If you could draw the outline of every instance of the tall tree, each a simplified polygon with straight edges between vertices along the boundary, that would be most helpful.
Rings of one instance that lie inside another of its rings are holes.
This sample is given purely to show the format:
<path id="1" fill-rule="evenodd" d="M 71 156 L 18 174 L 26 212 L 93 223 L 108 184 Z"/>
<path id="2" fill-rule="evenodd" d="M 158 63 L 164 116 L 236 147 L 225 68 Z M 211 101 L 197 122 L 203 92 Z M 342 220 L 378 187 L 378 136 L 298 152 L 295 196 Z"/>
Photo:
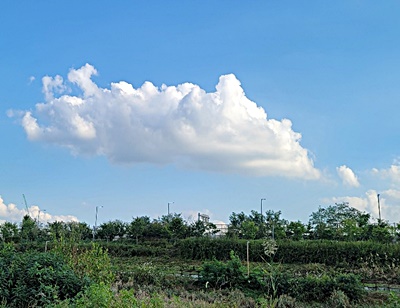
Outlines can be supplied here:
<path id="1" fill-rule="evenodd" d="M 38 225 L 35 220 L 30 217 L 29 215 L 25 215 L 23 218 L 21 223 L 20 234 L 21 239 L 24 240 L 31 241 L 36 240 L 39 238 L 40 230 Z"/>
<path id="2" fill-rule="evenodd" d="M 138 217 L 134 218 L 127 228 L 127 233 L 129 237 L 134 238 L 136 239 L 136 243 L 138 243 L 140 237 L 144 236 L 144 235 L 149 227 L 150 223 L 151 225 L 150 218 L 147 216 L 141 216 L 143 217 Z"/>
<path id="3" fill-rule="evenodd" d="M 360 238 L 367 227 L 370 217 L 369 213 L 362 212 L 350 206 L 346 201 L 342 203 L 336 203 L 327 207 L 328 208 L 319 207 L 318 211 L 311 213 L 309 222 L 313 229 L 314 238 L 323 239 L 332 239 L 351 240 Z"/>

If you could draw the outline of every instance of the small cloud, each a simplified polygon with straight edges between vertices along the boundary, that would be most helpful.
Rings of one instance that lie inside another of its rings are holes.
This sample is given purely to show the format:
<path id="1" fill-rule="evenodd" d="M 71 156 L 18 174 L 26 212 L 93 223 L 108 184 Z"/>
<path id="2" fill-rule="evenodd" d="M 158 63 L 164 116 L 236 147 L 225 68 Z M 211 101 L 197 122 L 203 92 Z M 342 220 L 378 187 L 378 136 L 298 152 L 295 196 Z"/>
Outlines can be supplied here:
<path id="1" fill-rule="evenodd" d="M 341 166 L 336 168 L 338 174 L 342 181 L 344 185 L 351 187 L 359 187 L 360 185 L 357 177 L 352 170 L 348 167 L 344 165 Z"/>
<path id="2" fill-rule="evenodd" d="M 372 174 L 375 175 L 379 176 L 385 179 L 389 179 L 393 185 L 398 186 L 396 185 L 400 184 L 400 165 L 396 162 L 386 169 L 381 169 L 373 168 L 372 170 Z"/>
<path id="3" fill-rule="evenodd" d="M 33 83 L 35 81 L 35 77 L 34 76 L 30 76 L 29 79 L 28 85 L 29 83 L 29 85 Z"/>
<path id="4" fill-rule="evenodd" d="M 58 221 L 78 221 L 77 217 L 70 215 L 54 215 L 47 212 L 46 210 L 42 209 L 38 206 L 34 205 L 29 207 L 28 210 L 18 208 L 15 204 L 11 203 L 6 205 L 0 195 L 0 221 L 21 222 L 23 217 L 28 214 L 34 219 L 39 219 L 40 222 L 44 223 Z"/>

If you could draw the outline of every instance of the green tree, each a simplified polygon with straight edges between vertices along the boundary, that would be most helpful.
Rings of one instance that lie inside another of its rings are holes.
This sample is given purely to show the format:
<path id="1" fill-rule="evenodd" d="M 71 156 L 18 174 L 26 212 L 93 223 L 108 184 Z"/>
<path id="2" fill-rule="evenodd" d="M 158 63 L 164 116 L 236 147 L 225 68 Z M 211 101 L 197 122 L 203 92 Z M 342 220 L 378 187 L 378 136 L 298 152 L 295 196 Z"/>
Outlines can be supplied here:
<path id="1" fill-rule="evenodd" d="M 206 222 L 199 220 L 196 221 L 189 225 L 188 230 L 188 236 L 201 237 L 207 235 L 211 235 L 215 234 L 219 232 L 216 225 L 212 223 Z"/>
<path id="2" fill-rule="evenodd" d="M 93 235 L 92 230 L 88 224 L 84 222 L 80 222 L 70 221 L 71 222 L 66 222 L 66 226 L 67 232 L 70 234 L 70 238 L 77 240 L 87 240 L 91 239 Z"/>
<path id="3" fill-rule="evenodd" d="M 288 223 L 288 221 L 281 218 L 281 211 L 276 212 L 272 210 L 268 210 L 265 214 L 266 232 L 270 235 L 272 239 L 281 239 L 286 238 L 286 227 Z"/>
<path id="4" fill-rule="evenodd" d="M 127 226 L 126 223 L 119 220 L 114 220 L 116 221 L 111 221 L 104 223 L 101 224 L 98 229 L 96 233 L 98 238 L 110 240 L 111 241 L 117 237 L 123 237 L 126 233 Z"/>
<path id="5" fill-rule="evenodd" d="M 66 238 L 68 233 L 68 231 L 64 222 L 58 221 L 54 221 L 56 222 L 49 222 L 47 225 L 47 231 L 51 238 L 55 240 L 58 240 L 62 238 Z"/>
<path id="6" fill-rule="evenodd" d="M 148 228 L 146 228 L 143 234 L 143 237 L 150 239 L 156 239 L 154 238 L 161 239 L 169 239 L 171 236 L 170 232 L 167 228 L 167 223 L 155 219 L 149 224 Z"/>
<path id="7" fill-rule="evenodd" d="M 146 229 L 148 229 L 150 224 L 151 224 L 150 219 L 148 216 L 141 216 L 143 217 L 138 217 L 134 218 L 127 228 L 127 233 L 129 237 L 134 238 L 136 239 L 136 243 L 138 243 L 139 238 L 143 236 L 146 232 Z"/>
<path id="8" fill-rule="evenodd" d="M 395 237 L 394 236 L 390 226 L 387 222 L 381 220 L 376 224 L 372 224 L 368 225 L 367 229 L 364 233 L 364 237 L 369 240 L 371 240 L 379 242 L 388 243 L 393 241 Z"/>
<path id="9" fill-rule="evenodd" d="M 306 227 L 302 222 L 298 221 L 291 221 L 287 226 L 286 231 L 287 237 L 294 240 L 301 240 L 306 232 L 307 228 Z"/>
<path id="10" fill-rule="evenodd" d="M 259 230 L 259 226 L 253 221 L 249 220 L 245 220 L 241 225 L 242 233 L 243 238 L 248 239 L 255 239 Z"/>
<path id="11" fill-rule="evenodd" d="M 367 228 L 370 217 L 369 213 L 362 212 L 350 206 L 346 201 L 342 203 L 337 203 L 333 206 L 328 206 L 327 208 L 319 207 L 318 211 L 311 213 L 309 222 L 313 229 L 314 238 L 323 239 L 352 240 L 356 238 L 359 239 Z"/>
<path id="12" fill-rule="evenodd" d="M 181 214 L 169 214 L 171 215 L 164 216 L 160 219 L 166 224 L 166 227 L 169 232 L 173 238 L 177 239 L 181 239 L 185 238 L 188 234 L 189 229 L 186 223 L 182 217 L 181 218 Z"/>
<path id="13" fill-rule="evenodd" d="M 240 213 L 235 213 L 233 212 L 229 217 L 229 222 L 227 234 L 228 237 L 239 238 L 241 238 L 243 234 L 242 226 L 243 222 L 247 220 L 248 219 L 247 215 L 242 212 Z"/>
<path id="14" fill-rule="evenodd" d="M 20 232 L 20 236 L 22 240 L 29 241 L 33 241 L 38 239 L 39 238 L 40 230 L 35 220 L 32 219 L 29 215 L 25 215 L 23 218 L 21 225 Z"/>
<path id="15" fill-rule="evenodd" d="M 287 221 L 280 217 L 282 211 L 275 212 L 271 210 L 267 211 L 264 216 L 258 212 L 253 210 L 249 216 L 242 212 L 237 214 L 238 213 L 232 213 L 229 218 L 230 222 L 228 229 L 227 236 L 235 238 L 257 239 L 264 238 L 267 234 L 274 238 L 286 238 L 286 229 Z"/>
<path id="16" fill-rule="evenodd" d="M 17 239 L 18 241 L 18 232 L 19 232 L 17 224 L 9 222 L 4 222 L 4 223 L 0 225 L 0 235 L 3 241 L 6 242 L 15 242 Z"/>

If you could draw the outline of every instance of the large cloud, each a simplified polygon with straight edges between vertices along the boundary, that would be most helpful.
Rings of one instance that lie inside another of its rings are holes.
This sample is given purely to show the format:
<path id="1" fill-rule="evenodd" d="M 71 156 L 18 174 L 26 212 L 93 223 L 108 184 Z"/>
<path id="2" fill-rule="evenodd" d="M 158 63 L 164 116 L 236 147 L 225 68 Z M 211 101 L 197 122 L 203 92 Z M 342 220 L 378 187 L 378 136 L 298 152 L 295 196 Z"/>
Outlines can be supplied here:
<path id="1" fill-rule="evenodd" d="M 37 104 L 34 112 L 28 111 L 23 113 L 22 124 L 30 140 L 54 144 L 69 148 L 74 154 L 95 155 L 104 155 L 113 163 L 142 163 L 166 164 L 173 163 L 185 167 L 224 172 L 234 172 L 255 175 L 277 175 L 310 179 L 320 178 L 320 172 L 315 168 L 307 150 L 300 145 L 301 134 L 293 131 L 291 121 L 287 119 L 280 120 L 268 119 L 265 111 L 246 97 L 239 81 L 233 74 L 221 76 L 214 92 L 208 93 L 195 84 L 186 83 L 175 86 L 163 85 L 159 88 L 148 82 L 136 89 L 130 84 L 123 81 L 112 83 L 109 89 L 98 87 L 90 77 L 98 73 L 93 66 L 87 64 L 79 69 L 71 69 L 65 82 L 61 76 L 43 78 L 43 90 L 46 102 Z M 70 89 L 77 87 L 81 93 L 73 96 Z"/>
<path id="2" fill-rule="evenodd" d="M 6 205 L 0 195 L 0 223 L 6 221 L 17 222 L 21 222 L 24 215 L 28 214 L 27 209 L 19 209 L 15 204 L 11 203 Z M 70 215 L 53 215 L 49 213 L 35 205 L 28 207 L 29 214 L 32 218 L 37 219 L 41 222 L 44 223 L 58 221 L 78 221 L 77 217 Z"/>

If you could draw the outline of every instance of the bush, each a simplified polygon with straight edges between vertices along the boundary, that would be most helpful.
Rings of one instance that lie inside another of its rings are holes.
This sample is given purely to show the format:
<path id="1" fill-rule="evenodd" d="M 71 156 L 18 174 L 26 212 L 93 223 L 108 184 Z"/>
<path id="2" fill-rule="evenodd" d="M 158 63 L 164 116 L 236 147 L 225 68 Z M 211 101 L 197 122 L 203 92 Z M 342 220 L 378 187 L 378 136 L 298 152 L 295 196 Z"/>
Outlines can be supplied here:
<path id="1" fill-rule="evenodd" d="M 336 292 L 340 291 L 349 299 L 354 302 L 359 301 L 362 297 L 364 293 L 363 286 L 356 276 L 352 274 L 343 274 L 335 276 L 327 276 L 319 277 L 311 276 L 288 279 L 286 285 L 285 282 L 278 285 L 286 287 L 278 290 L 278 294 L 287 294 L 301 301 L 308 302 L 314 302 L 312 301 L 322 302 L 327 300 L 333 296 L 337 299 L 340 294 L 332 295 Z M 283 278 L 287 279 L 287 277 Z"/>
<path id="2" fill-rule="evenodd" d="M 76 245 L 68 241 L 66 242 L 60 241 L 55 247 L 54 251 L 64 256 L 68 263 L 80 278 L 88 277 L 94 282 L 98 283 L 102 282 L 106 284 L 111 284 L 114 280 L 114 276 L 111 265 L 111 261 L 106 249 L 103 248 L 96 243 L 92 243 L 90 248 L 80 248 Z"/>
<path id="3" fill-rule="evenodd" d="M 108 286 L 103 283 L 93 284 L 83 292 L 79 294 L 79 295 L 75 301 L 75 307 L 94 308 L 106 308 L 110 307 L 114 297 L 113 293 L 109 286 Z"/>
<path id="4" fill-rule="evenodd" d="M 206 288 L 210 287 L 219 289 L 222 288 L 230 288 L 234 287 L 239 288 L 243 286 L 243 283 L 247 280 L 240 260 L 231 250 L 230 256 L 230 260 L 227 262 L 223 262 L 215 260 L 204 263 L 200 272 L 199 282 L 205 286 Z"/>
<path id="5" fill-rule="evenodd" d="M 11 307 L 45 306 L 57 300 L 62 300 L 76 296 L 81 291 L 90 284 L 89 279 L 79 277 L 67 263 L 63 255 L 56 253 L 17 253 L 9 246 L 5 246 L 0 252 L 0 301 Z"/>

